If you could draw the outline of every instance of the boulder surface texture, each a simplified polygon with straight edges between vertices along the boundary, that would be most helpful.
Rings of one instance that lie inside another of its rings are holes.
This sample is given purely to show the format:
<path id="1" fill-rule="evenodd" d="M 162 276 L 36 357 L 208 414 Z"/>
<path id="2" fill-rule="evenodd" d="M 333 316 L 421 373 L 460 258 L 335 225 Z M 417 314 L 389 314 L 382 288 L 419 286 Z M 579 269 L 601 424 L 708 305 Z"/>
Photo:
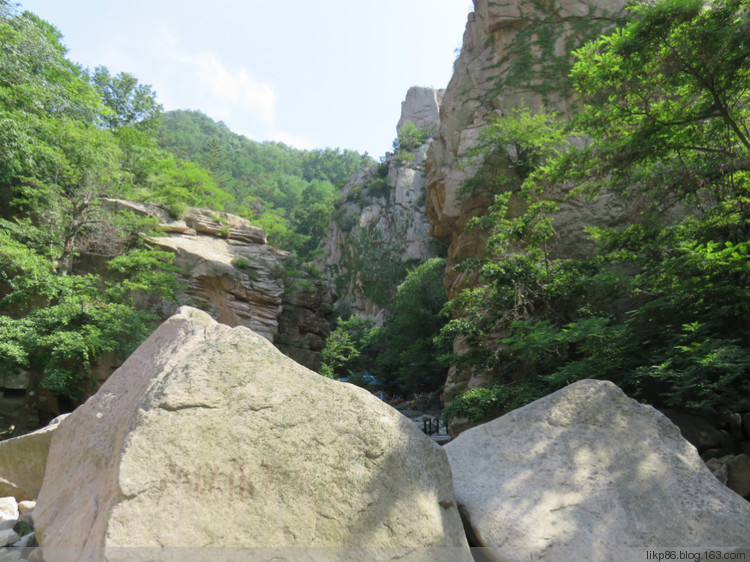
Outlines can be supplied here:
<path id="1" fill-rule="evenodd" d="M 632 400 L 611 382 L 583 380 L 486 424 L 468 430 L 444 447 L 452 468 L 457 502 L 477 541 L 500 560 L 644 560 L 647 548 L 711 548 L 750 547 L 750 503 L 722 485 L 709 471 L 694 448 L 681 435 L 677 427 L 656 410 Z"/>
<path id="2" fill-rule="evenodd" d="M 153 333 L 89 400 L 62 423 L 52 442 L 48 465 L 35 516 L 37 534 L 46 562 L 103 559 L 110 547 L 376 547 L 389 554 L 391 548 L 448 547 L 456 559 L 471 560 L 453 494 L 449 465 L 445 454 L 408 420 L 366 391 L 322 377 L 284 357 L 267 340 L 244 327 L 228 328 L 197 309 L 183 307 Z"/>

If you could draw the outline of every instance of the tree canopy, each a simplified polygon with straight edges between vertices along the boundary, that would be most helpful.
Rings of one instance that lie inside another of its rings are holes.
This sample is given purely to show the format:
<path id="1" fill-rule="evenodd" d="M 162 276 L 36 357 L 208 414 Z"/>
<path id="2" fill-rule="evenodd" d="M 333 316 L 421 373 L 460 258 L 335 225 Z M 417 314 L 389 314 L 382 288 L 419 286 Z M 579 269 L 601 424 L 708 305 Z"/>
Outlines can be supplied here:
<path id="1" fill-rule="evenodd" d="M 161 145 L 177 156 L 189 159 L 207 168 L 221 190 L 232 195 L 233 201 L 227 210 L 251 219 L 267 231 L 270 243 L 305 257 L 316 248 L 326 231 L 335 200 L 339 197 L 341 189 L 358 170 L 373 163 L 370 157 L 353 151 L 327 148 L 303 151 L 275 142 L 259 143 L 232 132 L 198 111 L 171 111 L 162 116 L 159 136 Z"/>

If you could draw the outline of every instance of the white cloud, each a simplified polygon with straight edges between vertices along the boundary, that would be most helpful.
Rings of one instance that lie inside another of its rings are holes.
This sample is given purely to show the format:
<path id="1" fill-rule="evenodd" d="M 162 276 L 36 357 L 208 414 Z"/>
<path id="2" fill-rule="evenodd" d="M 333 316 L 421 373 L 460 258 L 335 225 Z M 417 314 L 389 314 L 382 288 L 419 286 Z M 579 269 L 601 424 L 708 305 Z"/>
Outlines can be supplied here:
<path id="1" fill-rule="evenodd" d="M 217 56 L 204 53 L 194 58 L 193 62 L 199 68 L 201 82 L 209 84 L 214 95 L 242 108 L 259 112 L 268 124 L 273 124 L 275 119 L 275 108 L 276 98 L 274 90 L 268 83 L 257 80 L 245 68 L 233 69 L 227 68 Z"/>
<path id="2" fill-rule="evenodd" d="M 310 139 L 281 131 L 277 131 L 271 137 L 271 141 L 281 142 L 289 146 L 302 150 L 311 150 L 315 148 L 315 144 Z"/>
<path id="3" fill-rule="evenodd" d="M 152 59 L 160 60 L 161 76 L 169 87 L 159 95 L 161 101 L 172 109 L 200 109 L 214 118 L 255 121 L 255 129 L 259 121 L 270 127 L 275 124 L 276 94 L 273 85 L 257 78 L 244 66 L 232 66 L 226 63 L 219 54 L 208 50 L 194 51 L 186 46 L 181 36 L 163 25 L 155 36 L 148 50 Z"/>

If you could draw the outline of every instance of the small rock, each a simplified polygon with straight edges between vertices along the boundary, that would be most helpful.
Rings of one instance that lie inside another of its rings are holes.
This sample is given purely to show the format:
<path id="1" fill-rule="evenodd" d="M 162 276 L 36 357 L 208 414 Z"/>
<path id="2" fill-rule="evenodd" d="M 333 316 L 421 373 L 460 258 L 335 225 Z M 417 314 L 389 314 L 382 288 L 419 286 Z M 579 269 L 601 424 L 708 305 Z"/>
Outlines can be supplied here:
<path id="1" fill-rule="evenodd" d="M 12 529 L 8 529 L 0 531 L 0 546 L 5 546 L 13 544 L 18 541 L 21 537 Z"/>
<path id="2" fill-rule="evenodd" d="M 728 479 L 727 486 L 743 497 L 750 495 L 750 456 L 742 454 L 731 458 L 728 463 Z"/>
<path id="3" fill-rule="evenodd" d="M 17 503 L 14 497 L 4 497 L 0 499 L 0 530 L 11 529 L 15 525 L 19 515 Z"/>
<path id="4" fill-rule="evenodd" d="M 32 527 L 34 527 L 34 511 L 36 511 L 32 509 L 32 510 L 27 511 L 20 515 L 19 520 L 19 522 L 25 523 Z"/>
<path id="5" fill-rule="evenodd" d="M 712 473 L 722 484 L 727 485 L 728 479 L 728 468 L 726 464 L 722 459 L 716 458 L 712 458 L 707 461 L 706 465 Z"/>
<path id="6" fill-rule="evenodd" d="M 718 458 L 722 458 L 726 456 L 730 456 L 732 453 L 732 451 L 728 449 L 722 449 L 715 448 L 709 449 L 700 453 L 700 458 L 706 462 L 711 459 Z"/>
<path id="7" fill-rule="evenodd" d="M 731 414 L 727 417 L 727 424 L 729 433 L 734 441 L 739 443 L 739 442 L 743 441 L 742 422 L 742 416 L 737 413 Z"/>
<path id="8" fill-rule="evenodd" d="M 750 413 L 748 413 L 743 416 L 742 421 L 742 426 L 745 437 L 745 439 L 750 439 Z"/>
<path id="9" fill-rule="evenodd" d="M 744 497 L 750 495 L 750 456 L 742 454 L 740 455 L 729 455 L 719 458 L 711 459 L 705 463 L 711 471 L 720 481 L 739 495 Z"/>
<path id="10" fill-rule="evenodd" d="M 701 417 L 670 410 L 663 410 L 663 412 L 680 430 L 684 438 L 696 447 L 700 453 L 710 449 L 731 449 L 731 447 L 727 447 L 726 438 L 721 431 L 716 428 L 712 422 Z"/>
<path id="11" fill-rule="evenodd" d="M 33 531 L 31 533 L 24 535 L 20 540 L 13 544 L 14 547 L 19 548 L 24 548 L 37 545 L 36 540 L 36 535 Z"/>
<path id="12" fill-rule="evenodd" d="M 0 549 L 0 562 L 19 562 L 22 557 L 22 553 L 20 550 L 16 550 Z"/>
<path id="13" fill-rule="evenodd" d="M 22 501 L 18 503 L 18 512 L 20 516 L 28 511 L 33 510 L 36 505 L 35 501 L 25 500 L 27 501 Z"/>
<path id="14" fill-rule="evenodd" d="M 0 498 L 0 520 L 17 519 L 19 514 L 18 505 L 14 497 L 6 497 Z"/>

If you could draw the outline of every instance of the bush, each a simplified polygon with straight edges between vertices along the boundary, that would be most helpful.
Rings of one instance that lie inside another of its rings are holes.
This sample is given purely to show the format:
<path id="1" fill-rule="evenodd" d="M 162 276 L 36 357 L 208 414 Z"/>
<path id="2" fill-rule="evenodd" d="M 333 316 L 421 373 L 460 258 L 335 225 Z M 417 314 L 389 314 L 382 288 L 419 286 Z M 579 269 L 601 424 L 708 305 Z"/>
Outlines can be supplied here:
<path id="1" fill-rule="evenodd" d="M 541 398 L 556 389 L 550 387 L 540 381 L 526 380 L 514 385 L 495 386 L 483 388 L 474 388 L 465 391 L 451 401 L 441 413 L 446 422 L 459 418 L 465 418 L 474 423 L 482 423 L 503 415 L 508 412 Z"/>

